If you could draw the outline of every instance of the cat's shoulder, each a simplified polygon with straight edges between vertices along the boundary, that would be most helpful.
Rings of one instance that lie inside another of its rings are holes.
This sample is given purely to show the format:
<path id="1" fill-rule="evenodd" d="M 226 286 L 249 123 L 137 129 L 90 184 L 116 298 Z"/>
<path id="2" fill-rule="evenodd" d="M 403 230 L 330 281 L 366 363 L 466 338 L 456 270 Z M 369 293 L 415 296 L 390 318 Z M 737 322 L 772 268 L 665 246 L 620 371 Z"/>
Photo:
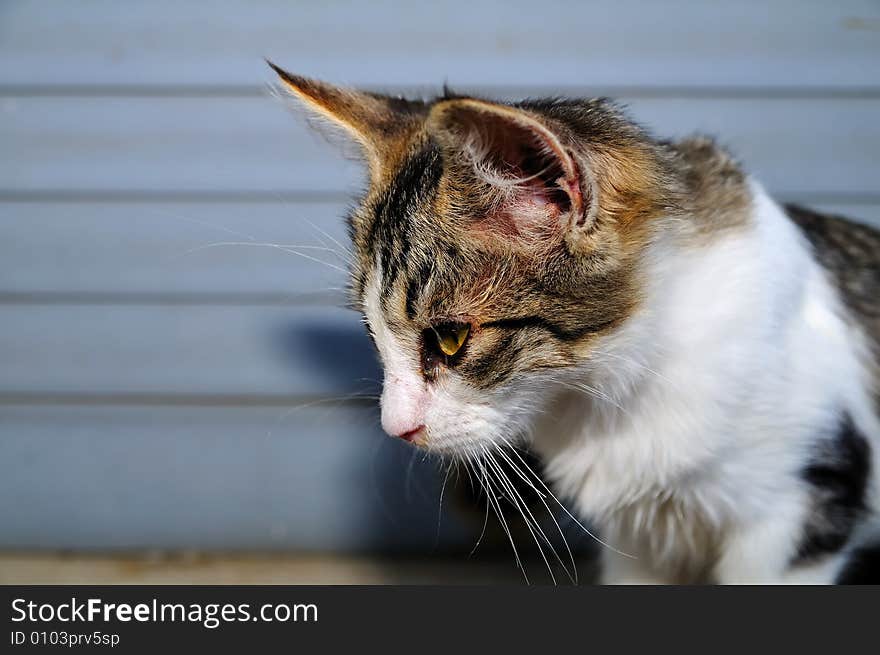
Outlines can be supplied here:
<path id="1" fill-rule="evenodd" d="M 828 272 L 838 287 L 846 304 L 861 322 L 871 336 L 880 344 L 880 231 L 862 223 L 837 215 L 823 213 L 792 204 L 782 206 L 790 220 L 795 223 L 810 245 L 817 260 Z"/>

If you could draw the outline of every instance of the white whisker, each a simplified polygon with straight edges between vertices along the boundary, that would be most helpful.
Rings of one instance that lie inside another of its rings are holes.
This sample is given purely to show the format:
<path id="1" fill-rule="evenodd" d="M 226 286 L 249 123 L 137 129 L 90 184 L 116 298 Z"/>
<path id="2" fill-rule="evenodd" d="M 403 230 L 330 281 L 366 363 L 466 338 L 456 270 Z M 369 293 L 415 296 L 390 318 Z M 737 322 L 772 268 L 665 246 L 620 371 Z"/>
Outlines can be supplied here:
<path id="1" fill-rule="evenodd" d="M 272 427 L 267 432 L 266 437 L 271 438 L 273 434 L 285 420 L 300 410 L 328 404 L 333 405 L 339 404 L 348 401 L 358 399 L 374 400 L 379 401 L 379 395 L 363 393 L 364 389 L 346 395 L 326 398 L 322 398 L 299 404 L 284 411 L 276 420 Z"/>
<path id="2" fill-rule="evenodd" d="M 526 484 L 537 494 L 559 533 L 565 547 L 572 566 L 573 574 L 573 583 L 578 584 L 578 578 L 577 565 L 573 554 L 564 532 L 561 527 L 549 505 L 545 500 L 546 495 L 537 488 L 525 475 L 520 468 L 501 447 L 496 451 Z"/>
<path id="3" fill-rule="evenodd" d="M 336 254 L 336 251 L 325 246 L 300 246 L 263 242 L 249 242 L 251 241 L 239 242 L 226 241 L 224 242 L 215 242 L 195 247 L 183 252 L 182 255 L 189 255 L 203 250 L 220 247 L 240 246 L 263 247 L 277 250 L 302 257 L 346 274 L 349 272 L 344 268 L 300 251 L 301 250 L 313 250 L 330 252 Z"/>
<path id="4" fill-rule="evenodd" d="M 510 452 L 515 455 L 524 467 L 547 492 L 548 494 L 573 522 L 598 543 L 616 553 L 631 559 L 638 559 L 634 556 L 624 552 L 612 546 L 601 539 L 583 525 L 553 493 L 540 477 L 528 465 L 515 448 L 511 448 Z"/>
<path id="5" fill-rule="evenodd" d="M 482 474 L 481 486 L 482 485 L 488 501 L 499 520 L 512 548 L 517 566 L 522 572 L 526 583 L 529 584 L 529 579 L 524 566 L 517 549 L 510 529 L 503 515 L 498 500 L 494 497 L 493 488 L 488 476 L 487 469 L 479 459 L 475 460 Z"/>
<path id="6" fill-rule="evenodd" d="M 520 514 L 526 527 L 531 535 L 546 566 L 552 582 L 555 586 L 557 582 L 551 566 L 538 537 L 532 526 L 532 523 L 526 513 L 528 511 L 515 488 L 510 484 L 505 475 L 499 468 L 489 452 L 486 452 L 486 461 L 489 466 L 489 471 L 494 472 L 494 476 L 501 488 L 505 490 L 508 498 Z"/>

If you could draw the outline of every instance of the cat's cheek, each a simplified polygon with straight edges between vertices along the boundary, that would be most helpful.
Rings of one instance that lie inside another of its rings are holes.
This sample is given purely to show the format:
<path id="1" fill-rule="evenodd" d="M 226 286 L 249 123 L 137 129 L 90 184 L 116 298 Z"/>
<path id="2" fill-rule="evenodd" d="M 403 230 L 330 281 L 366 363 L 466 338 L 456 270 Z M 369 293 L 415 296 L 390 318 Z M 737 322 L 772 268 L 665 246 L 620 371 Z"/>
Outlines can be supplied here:
<path id="1" fill-rule="evenodd" d="M 489 445 L 491 441 L 492 427 L 496 422 L 490 409 L 480 402 L 476 392 L 453 375 L 442 376 L 435 384 L 429 384 L 425 418 L 425 430 L 414 442 L 430 451 L 444 455 L 466 454 L 476 448 Z"/>

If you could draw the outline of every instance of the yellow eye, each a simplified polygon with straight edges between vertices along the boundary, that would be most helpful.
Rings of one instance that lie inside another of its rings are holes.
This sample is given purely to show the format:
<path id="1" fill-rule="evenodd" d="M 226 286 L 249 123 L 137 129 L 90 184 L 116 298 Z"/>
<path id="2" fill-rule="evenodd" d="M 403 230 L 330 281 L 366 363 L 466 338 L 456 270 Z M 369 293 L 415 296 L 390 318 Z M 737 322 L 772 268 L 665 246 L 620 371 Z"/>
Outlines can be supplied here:
<path id="1" fill-rule="evenodd" d="M 437 337 L 437 344 L 441 352 L 448 356 L 453 356 L 461 349 L 467 339 L 470 329 L 470 325 L 466 324 L 446 324 L 433 327 L 433 329 Z"/>

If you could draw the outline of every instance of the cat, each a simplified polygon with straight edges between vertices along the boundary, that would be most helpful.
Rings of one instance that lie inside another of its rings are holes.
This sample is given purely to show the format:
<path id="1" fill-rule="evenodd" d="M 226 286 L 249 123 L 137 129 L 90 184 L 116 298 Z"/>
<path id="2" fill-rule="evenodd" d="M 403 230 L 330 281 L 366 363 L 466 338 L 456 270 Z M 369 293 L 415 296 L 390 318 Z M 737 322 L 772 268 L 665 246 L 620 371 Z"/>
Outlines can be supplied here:
<path id="1" fill-rule="evenodd" d="M 288 90 L 316 116 L 357 142 L 367 166 L 370 186 L 347 219 L 354 252 L 350 289 L 385 368 L 380 419 L 385 431 L 428 451 L 468 463 L 483 471 L 503 460 L 514 466 L 519 445 L 538 453 L 551 488 L 601 531 L 602 583 L 848 583 L 872 566 L 868 536 L 880 509 L 880 362 L 880 233 L 841 218 L 777 204 L 731 155 L 706 137 L 658 141 L 609 100 L 557 98 L 504 103 L 450 92 L 427 102 L 361 92 L 290 74 L 270 63 Z"/>

